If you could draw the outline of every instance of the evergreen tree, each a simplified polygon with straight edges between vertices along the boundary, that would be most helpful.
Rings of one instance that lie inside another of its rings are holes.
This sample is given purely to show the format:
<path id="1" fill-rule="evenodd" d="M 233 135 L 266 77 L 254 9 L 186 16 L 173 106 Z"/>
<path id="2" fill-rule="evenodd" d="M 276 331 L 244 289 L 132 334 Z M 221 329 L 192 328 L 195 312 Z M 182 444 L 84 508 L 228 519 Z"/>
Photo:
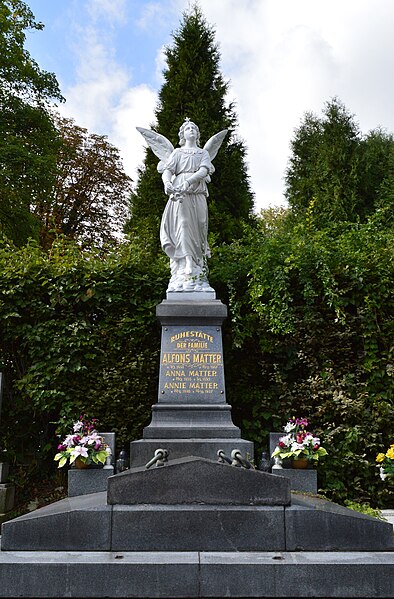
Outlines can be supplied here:
<path id="1" fill-rule="evenodd" d="M 200 127 L 202 145 L 214 134 L 227 127 L 229 132 L 214 162 L 216 170 L 209 187 L 209 230 L 221 241 L 229 241 L 241 235 L 241 221 L 250 217 L 253 206 L 253 196 L 250 190 L 245 161 L 246 150 L 243 142 L 234 136 L 237 120 L 233 104 L 226 106 L 225 99 L 229 84 L 224 81 L 219 69 L 220 55 L 215 39 L 215 32 L 206 22 L 198 6 L 194 6 L 190 13 L 184 13 L 180 28 L 173 35 L 174 44 L 165 50 L 167 66 L 163 73 L 165 81 L 159 94 L 159 101 L 155 114 L 157 123 L 153 128 L 168 138 L 174 146 L 178 146 L 178 130 L 187 116 Z M 166 200 L 160 175 L 157 171 L 157 159 L 151 151 L 147 150 L 143 169 L 139 173 L 139 178 L 136 190 L 132 197 L 130 221 L 127 228 L 158 244 L 159 224 Z"/>
<path id="2" fill-rule="evenodd" d="M 344 221 L 362 221 L 374 212 L 377 207 L 386 205 L 391 199 L 393 186 L 392 167 L 394 151 L 394 137 L 378 128 L 363 137 L 354 118 L 337 98 L 325 104 L 322 118 L 307 112 L 301 125 L 296 131 L 291 144 L 292 153 L 286 175 L 286 196 L 295 215 L 302 219 L 308 218 L 319 228 L 324 227 L 333 222 Z"/>
<path id="3" fill-rule="evenodd" d="M 357 164 L 359 157 L 358 149 L 361 138 L 358 127 L 353 118 L 336 98 L 335 99 L 325 105 L 322 119 L 311 113 L 307 113 L 291 144 L 292 154 L 286 176 L 286 196 L 295 213 L 302 216 L 308 211 L 312 214 L 314 223 L 320 225 L 330 221 L 351 220 L 357 210 L 358 169 Z"/>

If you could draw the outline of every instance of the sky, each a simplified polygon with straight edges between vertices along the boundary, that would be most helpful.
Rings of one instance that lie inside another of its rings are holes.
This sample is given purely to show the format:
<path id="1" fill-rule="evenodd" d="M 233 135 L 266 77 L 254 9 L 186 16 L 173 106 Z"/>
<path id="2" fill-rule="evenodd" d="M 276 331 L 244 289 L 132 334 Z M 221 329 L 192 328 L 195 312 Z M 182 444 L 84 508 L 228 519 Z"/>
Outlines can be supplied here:
<path id="1" fill-rule="evenodd" d="M 221 55 L 221 73 L 230 83 L 227 101 L 234 102 L 239 124 L 237 133 L 246 144 L 248 171 L 257 209 L 284 205 L 284 177 L 290 154 L 290 143 L 306 112 L 321 113 L 325 103 L 337 96 L 354 116 L 364 134 L 378 126 L 394 132 L 393 96 L 394 92 L 394 0 L 199 0 L 199 5 L 208 23 L 214 28 Z M 172 33 L 179 28 L 182 15 L 193 3 L 188 0 L 25 0 L 38 20 L 44 23 L 45 30 L 28 33 L 27 47 L 42 69 L 56 73 L 66 103 L 59 106 L 59 111 L 93 133 L 103 134 L 120 150 L 126 172 L 136 182 L 137 170 L 144 160 L 144 140 L 136 130 L 137 126 L 148 128 L 153 123 L 158 91 L 163 83 L 164 47 L 172 43 Z"/>

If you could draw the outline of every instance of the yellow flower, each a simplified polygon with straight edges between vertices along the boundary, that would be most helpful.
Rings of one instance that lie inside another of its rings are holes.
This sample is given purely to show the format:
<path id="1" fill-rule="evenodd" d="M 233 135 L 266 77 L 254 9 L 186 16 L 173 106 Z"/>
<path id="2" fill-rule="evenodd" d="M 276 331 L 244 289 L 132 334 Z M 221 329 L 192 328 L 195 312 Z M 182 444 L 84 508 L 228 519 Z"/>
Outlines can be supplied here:
<path id="1" fill-rule="evenodd" d="M 394 461 L 394 448 L 390 448 L 386 453 L 386 457 L 390 458 L 388 459 L 393 459 Z"/>
<path id="2" fill-rule="evenodd" d="M 376 458 L 376 462 L 382 462 L 385 458 L 385 454 L 383 453 L 379 453 Z"/>
<path id="3" fill-rule="evenodd" d="M 394 448 L 394 444 L 392 444 L 391 443 L 390 448 Z"/>

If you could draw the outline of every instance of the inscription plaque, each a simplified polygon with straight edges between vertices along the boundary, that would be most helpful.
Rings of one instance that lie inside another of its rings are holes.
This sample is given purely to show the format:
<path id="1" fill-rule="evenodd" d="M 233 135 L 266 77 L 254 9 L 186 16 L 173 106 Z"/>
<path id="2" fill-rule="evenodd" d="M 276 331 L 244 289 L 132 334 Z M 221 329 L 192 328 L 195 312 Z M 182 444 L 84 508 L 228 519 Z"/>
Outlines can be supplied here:
<path id="1" fill-rule="evenodd" d="M 159 392 L 158 394 L 159 402 L 192 403 L 225 403 L 224 369 L 221 333 L 220 327 L 210 326 L 167 326 L 162 328 L 162 338 L 160 362 Z"/>

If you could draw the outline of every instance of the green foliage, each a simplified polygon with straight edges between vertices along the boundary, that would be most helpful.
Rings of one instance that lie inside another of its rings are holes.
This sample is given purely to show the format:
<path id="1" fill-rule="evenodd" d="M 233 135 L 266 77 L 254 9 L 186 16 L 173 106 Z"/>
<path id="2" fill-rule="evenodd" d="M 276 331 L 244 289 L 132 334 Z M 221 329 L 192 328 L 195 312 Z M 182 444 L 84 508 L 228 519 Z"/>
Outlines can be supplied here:
<path id="1" fill-rule="evenodd" d="M 249 220 L 253 206 L 253 198 L 249 185 L 245 162 L 246 151 L 243 142 L 234 135 L 237 121 L 233 105 L 226 106 L 225 97 L 228 90 L 228 83 L 224 81 L 219 69 L 220 54 L 216 44 L 214 31 L 206 22 L 199 8 L 195 6 L 189 14 L 185 13 L 180 28 L 173 35 L 173 45 L 165 50 L 167 65 L 163 73 L 165 81 L 159 94 L 159 103 L 155 114 L 157 122 L 154 128 L 169 139 L 174 146 L 178 145 L 178 131 L 186 116 L 190 118 L 199 126 L 203 143 L 220 130 L 228 128 L 229 133 L 215 160 L 215 171 L 209 188 L 210 198 L 210 229 L 220 241 L 229 241 L 242 235 L 241 219 Z M 131 220 L 127 228 L 133 232 L 142 230 L 153 239 L 157 240 L 160 220 L 165 204 L 165 198 L 161 178 L 157 171 L 157 158 L 147 149 L 144 167 L 140 172 L 137 188 L 132 198 Z"/>
<path id="2" fill-rule="evenodd" d="M 35 17 L 26 3 L 21 0 L 1 0 L 0 5 L 0 76 L 2 83 L 2 91 L 7 96 L 19 97 L 28 103 L 45 105 L 50 98 L 62 99 L 56 79 L 54 74 L 42 71 L 24 47 L 26 30 L 43 30 L 43 24 L 35 22 Z"/>
<path id="3" fill-rule="evenodd" d="M 24 243 L 29 236 L 36 237 L 38 232 L 38 222 L 30 212 L 30 205 L 47 194 L 50 190 L 56 162 L 57 142 L 57 134 L 48 110 L 51 100 L 62 100 L 58 85 L 54 75 L 41 70 L 37 64 L 24 47 L 26 30 L 41 30 L 43 25 L 35 21 L 34 16 L 25 3 L 20 0 L 0 0 L 0 231 L 19 244 Z"/>
<path id="4" fill-rule="evenodd" d="M 375 463 L 376 454 L 394 438 L 393 376 L 393 232 L 386 219 L 387 209 L 380 209 L 364 223 L 339 223 L 321 232 L 294 221 L 287 211 L 266 211 L 250 226 L 245 225 L 243 237 L 229 245 L 214 246 L 211 280 L 220 298 L 229 305 L 230 316 L 223 329 L 227 393 L 236 423 L 242 427 L 244 436 L 254 441 L 258 452 L 267 444 L 268 433 L 280 429 L 289 416 L 302 414 L 313 422 L 313 429 L 329 453 L 318 469 L 319 485 L 326 495 L 339 502 L 349 499 L 388 507 L 393 499 L 391 487 L 380 480 Z M 100 419 L 103 429 L 115 431 L 119 445 L 141 436 L 142 428 L 150 419 L 150 405 L 156 401 L 160 341 L 154 306 L 162 300 L 167 279 L 165 255 L 157 259 L 154 247 L 137 240 L 121 245 L 106 255 L 83 250 L 60 238 L 48 254 L 32 243 L 22 249 L 3 242 L 0 251 L 0 310 L 1 356 L 6 375 L 6 393 L 2 418 L 2 443 L 14 461 L 36 464 L 47 456 L 49 465 L 56 450 L 54 435 L 84 410 Z"/>
<path id="5" fill-rule="evenodd" d="M 379 479 L 374 460 L 380 447 L 394 437 L 394 415 L 392 373 L 393 345 L 393 229 L 387 226 L 384 209 L 380 209 L 363 224 L 339 223 L 320 231 L 309 227 L 308 222 L 295 224 L 291 215 L 263 213 L 258 229 L 249 229 L 244 240 L 216 249 L 210 279 L 216 287 L 216 279 L 226 283 L 231 313 L 231 330 L 227 332 L 226 363 L 228 398 L 246 435 L 261 447 L 266 445 L 268 432 L 280 429 L 289 416 L 302 414 L 313 422 L 314 430 L 329 454 L 319 468 L 319 484 L 327 495 L 340 502 L 347 497 L 350 480 L 353 499 L 390 504 L 392 494 Z"/>
<path id="6" fill-rule="evenodd" d="M 35 460 L 44 458 L 55 449 L 54 432 L 86 410 L 102 422 L 102 429 L 115 431 L 120 444 L 140 435 L 142 426 L 149 421 L 150 407 L 157 394 L 157 366 L 159 347 L 159 333 L 155 318 L 155 306 L 163 295 L 165 286 L 164 261 L 148 267 L 141 249 L 131 244 L 123 245 L 105 258 L 93 252 L 85 253 L 73 245 L 60 239 L 48 255 L 32 243 L 18 250 L 10 244 L 2 244 L 0 251 L 0 295 L 1 359 L 5 368 L 6 390 L 2 418 L 2 445 L 13 459 L 25 461 L 28 454 L 34 454 Z"/>
<path id="7" fill-rule="evenodd" d="M 369 503 L 362 503 L 356 502 L 349 500 L 345 500 L 344 505 L 348 508 L 373 517 L 384 520 L 380 511 L 380 510 L 372 508 Z"/>

